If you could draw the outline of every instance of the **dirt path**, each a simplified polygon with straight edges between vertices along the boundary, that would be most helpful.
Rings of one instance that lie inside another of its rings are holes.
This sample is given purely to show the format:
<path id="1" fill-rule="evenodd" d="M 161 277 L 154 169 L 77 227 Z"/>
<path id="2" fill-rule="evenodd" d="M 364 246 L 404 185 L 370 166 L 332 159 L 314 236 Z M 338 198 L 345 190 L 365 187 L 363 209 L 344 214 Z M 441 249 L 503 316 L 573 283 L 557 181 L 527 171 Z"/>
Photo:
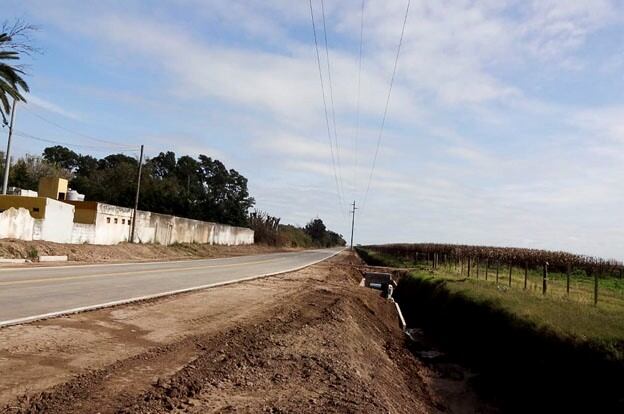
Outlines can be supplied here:
<path id="1" fill-rule="evenodd" d="M 331 412 L 404 413 L 433 412 L 475 412 L 476 401 L 464 392 L 460 381 L 450 385 L 441 385 L 439 373 L 416 359 L 405 347 L 405 337 L 399 328 L 393 305 L 372 291 L 357 286 L 358 278 L 349 264 L 357 259 L 346 252 L 333 259 L 294 273 L 137 304 L 92 312 L 20 326 L 0 329 L 0 413 L 47 413 L 264 412 L 275 413 L 298 412 L 326 413 Z M 453 410 L 458 398 L 466 398 L 465 409 Z"/>

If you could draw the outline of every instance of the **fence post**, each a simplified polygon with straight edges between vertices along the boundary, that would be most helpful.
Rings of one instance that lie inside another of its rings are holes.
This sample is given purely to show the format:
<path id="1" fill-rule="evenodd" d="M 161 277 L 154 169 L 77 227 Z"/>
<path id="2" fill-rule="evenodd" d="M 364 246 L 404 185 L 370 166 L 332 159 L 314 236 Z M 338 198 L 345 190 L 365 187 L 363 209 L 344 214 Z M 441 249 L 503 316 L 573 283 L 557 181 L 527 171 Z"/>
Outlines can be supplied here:
<path id="1" fill-rule="evenodd" d="M 496 273 L 496 282 L 498 285 L 499 281 L 499 272 L 500 264 L 500 260 L 497 260 Z"/>
<path id="2" fill-rule="evenodd" d="M 477 256 L 476 263 L 476 278 L 478 281 L 479 277 L 479 259 Z"/>
<path id="3" fill-rule="evenodd" d="M 488 279 L 489 262 L 489 257 L 488 259 L 486 259 L 485 277 L 486 282 Z"/>
<path id="4" fill-rule="evenodd" d="M 543 266 L 543 283 L 542 290 L 542 292 L 544 296 L 547 292 L 548 278 L 548 262 L 545 262 Z"/>
<path id="5" fill-rule="evenodd" d="M 594 272 L 594 305 L 597 305 L 598 301 L 598 272 Z M 599 269 L 600 275 L 602 272 L 602 265 Z"/>
<path id="6" fill-rule="evenodd" d="M 461 266 L 460 273 L 460 277 L 463 277 L 464 269 L 464 263 L 463 258 L 460 257 L 460 268 Z"/>
<path id="7" fill-rule="evenodd" d="M 528 262 L 525 261 L 525 265 L 524 280 L 524 290 L 528 289 L 527 288 L 528 272 Z"/>
<path id="8" fill-rule="evenodd" d="M 510 261 L 509 268 L 509 280 L 508 282 L 510 288 L 512 285 L 512 264 Z"/>
<path id="9" fill-rule="evenodd" d="M 467 277 L 470 278 L 471 266 L 471 258 L 472 257 L 468 256 L 467 267 Z"/>
<path id="10" fill-rule="evenodd" d="M 568 297 L 570 294 L 570 281 L 571 271 L 571 267 L 570 263 L 567 264 L 566 279 L 566 293 Z"/>

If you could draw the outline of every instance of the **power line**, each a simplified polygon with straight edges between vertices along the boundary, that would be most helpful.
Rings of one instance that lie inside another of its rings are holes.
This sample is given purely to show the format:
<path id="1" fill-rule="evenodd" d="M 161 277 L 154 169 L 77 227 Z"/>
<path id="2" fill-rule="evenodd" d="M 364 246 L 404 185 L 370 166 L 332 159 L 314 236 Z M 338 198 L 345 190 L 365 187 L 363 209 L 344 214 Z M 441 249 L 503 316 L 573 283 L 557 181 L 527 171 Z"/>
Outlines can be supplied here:
<path id="1" fill-rule="evenodd" d="M 312 25 L 314 36 L 315 48 L 319 74 L 325 116 L 327 132 L 331 156 L 332 168 L 338 195 L 340 210 L 343 210 L 343 200 L 336 170 L 336 164 L 333 147 L 327 104 L 325 96 L 325 91 L 320 56 L 316 31 L 316 27 L 312 4 L 312 0 L 309 1 Z"/>
<path id="2" fill-rule="evenodd" d="M 383 115 L 378 137 L 372 166 L 367 185 L 362 208 L 365 207 L 373 176 L 379 151 L 386 120 L 392 90 L 397 68 L 400 53 L 410 6 L 411 0 L 408 0 L 401 32 L 396 54 L 391 78 Z"/>
<path id="3" fill-rule="evenodd" d="M 356 129 L 354 137 L 354 151 L 353 184 L 353 188 L 354 194 L 357 190 L 357 184 L 358 152 L 359 129 L 360 123 L 360 109 L 361 87 L 361 76 L 363 44 L 364 15 L 365 0 L 362 0 L 361 5 L 360 37 L 359 54 L 358 66 L 357 87 L 356 112 Z"/>
<path id="4" fill-rule="evenodd" d="M 96 146 L 79 144 L 75 144 L 52 140 L 40 137 L 27 133 L 18 130 L 14 130 L 13 134 L 21 137 L 41 142 L 58 145 L 62 145 L 67 147 L 82 148 L 95 150 L 110 151 L 115 150 L 115 147 L 103 146 Z M 124 147 L 119 146 L 121 147 L 117 147 L 118 150 L 127 151 L 137 151 L 138 147 L 122 146 Z"/>
<path id="5" fill-rule="evenodd" d="M 79 132 L 70 129 L 61 125 L 42 116 L 31 110 L 25 106 L 24 108 L 31 114 L 35 116 L 45 122 L 65 131 L 90 140 L 107 144 L 114 146 L 120 147 L 125 146 L 129 147 L 131 146 L 124 145 L 116 142 L 105 140 L 98 138 Z"/>
<path id="6" fill-rule="evenodd" d="M 326 21 L 324 7 L 324 0 L 320 0 L 321 6 L 323 26 L 324 39 L 326 55 L 326 60 L 327 66 L 330 97 L 332 120 L 334 131 L 334 139 L 336 147 L 336 155 L 339 183 L 344 197 L 344 188 L 342 176 L 342 170 L 340 154 L 340 150 L 335 113 L 335 107 L 333 93 L 333 85 L 331 73 L 331 67 L 329 53 L 327 34 Z"/>

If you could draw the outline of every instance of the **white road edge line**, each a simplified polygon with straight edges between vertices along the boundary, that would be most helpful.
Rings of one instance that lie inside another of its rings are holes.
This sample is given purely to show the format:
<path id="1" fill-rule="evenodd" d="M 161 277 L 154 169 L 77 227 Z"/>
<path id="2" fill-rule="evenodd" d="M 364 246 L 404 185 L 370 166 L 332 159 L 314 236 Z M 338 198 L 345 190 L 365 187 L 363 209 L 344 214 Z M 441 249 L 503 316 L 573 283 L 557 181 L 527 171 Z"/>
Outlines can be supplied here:
<path id="1" fill-rule="evenodd" d="M 99 304 L 86 306 L 27 317 L 4 321 L 0 321 L 0 328 L 28 323 L 30 322 L 68 315 L 94 310 L 136 302 L 168 296 L 188 292 L 232 284 L 261 278 L 299 271 L 305 268 L 319 263 L 329 259 L 337 255 L 347 249 L 344 248 L 335 252 L 328 256 L 313 262 L 297 267 L 281 271 L 258 275 L 227 281 L 214 283 L 176 290 L 115 301 Z"/>

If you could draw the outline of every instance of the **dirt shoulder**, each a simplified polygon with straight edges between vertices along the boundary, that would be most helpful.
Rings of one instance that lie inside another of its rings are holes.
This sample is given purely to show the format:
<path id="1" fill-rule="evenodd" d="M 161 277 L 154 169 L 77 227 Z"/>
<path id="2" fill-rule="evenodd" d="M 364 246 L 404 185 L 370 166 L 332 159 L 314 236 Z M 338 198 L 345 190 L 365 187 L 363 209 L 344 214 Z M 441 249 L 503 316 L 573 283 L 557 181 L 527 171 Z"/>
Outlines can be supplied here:
<path id="1" fill-rule="evenodd" d="M 26 241 L 6 239 L 0 241 L 0 258 L 12 258 L 29 259 L 38 255 L 67 256 L 70 262 L 79 263 L 106 263 L 140 261 L 151 261 L 202 258 L 213 258 L 228 257 L 286 251 L 293 251 L 297 249 L 282 248 L 264 245 L 228 246 L 201 244 L 177 244 L 166 246 L 151 244 L 136 244 L 124 243 L 116 245 L 62 244 L 44 241 Z"/>
<path id="2" fill-rule="evenodd" d="M 344 412 L 388 413 L 449 412 L 445 399 L 458 397 L 444 392 L 439 375 L 405 349 L 405 337 L 400 329 L 393 304 L 383 299 L 374 291 L 358 287 L 358 277 L 350 263 L 359 260 L 346 251 L 332 259 L 293 273 L 145 302 L 0 329 L 0 413 L 147 413 L 170 412 L 198 413 L 215 412 L 309 412 L 313 413 Z M 466 406 L 468 412 L 475 412 L 473 406 Z"/>

